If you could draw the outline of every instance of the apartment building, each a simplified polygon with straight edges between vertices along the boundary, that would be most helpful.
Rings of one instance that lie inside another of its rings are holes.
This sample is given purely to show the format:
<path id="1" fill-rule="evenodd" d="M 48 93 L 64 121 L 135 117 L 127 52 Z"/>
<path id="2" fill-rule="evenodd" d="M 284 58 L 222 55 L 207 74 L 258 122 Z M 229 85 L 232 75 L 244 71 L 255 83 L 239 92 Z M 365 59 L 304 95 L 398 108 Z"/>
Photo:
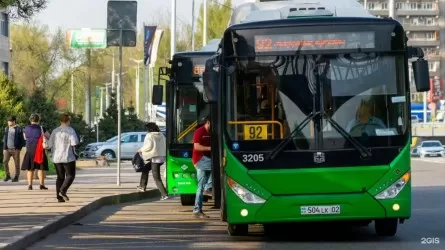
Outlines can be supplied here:
<path id="1" fill-rule="evenodd" d="M 9 75 L 10 71 L 10 51 L 9 30 L 9 18 L 8 14 L 4 9 L 0 9 L 0 69 L 4 71 L 6 75 L 10 76 Z"/>
<path id="2" fill-rule="evenodd" d="M 428 100 L 436 102 L 444 97 L 444 91 L 443 80 L 445 80 L 445 0 L 395 0 L 395 19 L 399 21 L 403 26 L 409 39 L 408 44 L 414 46 L 422 48 L 426 55 L 429 65 L 431 81 L 433 88 L 428 95 Z M 379 17 L 385 17 L 389 16 L 388 0 L 358 0 L 372 14 Z M 413 93 L 412 98 L 417 101 L 423 97 Z M 413 82 L 412 70 L 410 73 L 410 81 Z M 415 92 L 414 85 L 411 89 Z"/>

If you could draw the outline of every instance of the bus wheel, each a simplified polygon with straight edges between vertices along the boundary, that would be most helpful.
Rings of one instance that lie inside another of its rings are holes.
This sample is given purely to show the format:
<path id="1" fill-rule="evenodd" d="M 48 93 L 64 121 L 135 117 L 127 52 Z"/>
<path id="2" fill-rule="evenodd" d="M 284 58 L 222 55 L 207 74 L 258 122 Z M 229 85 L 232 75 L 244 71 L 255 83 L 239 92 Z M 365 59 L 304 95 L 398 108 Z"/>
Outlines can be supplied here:
<path id="1" fill-rule="evenodd" d="M 248 224 L 229 224 L 228 222 L 228 234 L 231 236 L 244 236 L 248 234 Z"/>
<path id="2" fill-rule="evenodd" d="M 189 194 L 182 194 L 184 195 L 180 195 L 181 204 L 184 206 L 193 206 L 195 201 L 195 195 Z"/>
<path id="3" fill-rule="evenodd" d="M 377 235 L 382 236 L 393 236 L 396 234 L 398 225 L 398 219 L 385 219 L 381 220 L 376 220 L 375 223 L 375 228 Z"/>

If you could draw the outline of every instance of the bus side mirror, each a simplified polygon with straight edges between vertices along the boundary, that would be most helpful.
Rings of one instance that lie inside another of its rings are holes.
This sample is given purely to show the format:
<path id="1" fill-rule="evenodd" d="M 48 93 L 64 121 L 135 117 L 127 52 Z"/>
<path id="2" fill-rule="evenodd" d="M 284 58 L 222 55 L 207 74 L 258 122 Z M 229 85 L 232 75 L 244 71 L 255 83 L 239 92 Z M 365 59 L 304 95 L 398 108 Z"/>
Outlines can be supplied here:
<path id="1" fill-rule="evenodd" d="M 219 78 L 219 73 L 214 70 L 213 67 L 213 61 L 214 60 L 210 59 L 206 61 L 205 71 L 203 73 L 203 82 L 204 92 L 208 103 L 215 103 L 217 100 L 218 82 Z"/>
<path id="2" fill-rule="evenodd" d="M 423 58 L 419 58 L 419 59 L 413 62 L 412 61 L 412 66 L 414 75 L 416 90 L 419 92 L 425 92 L 430 90 L 430 79 L 429 74 L 428 61 L 424 60 Z"/>
<path id="3" fill-rule="evenodd" d="M 155 105 L 162 105 L 163 93 L 163 85 L 155 85 L 153 86 L 152 97 L 152 104 Z"/>

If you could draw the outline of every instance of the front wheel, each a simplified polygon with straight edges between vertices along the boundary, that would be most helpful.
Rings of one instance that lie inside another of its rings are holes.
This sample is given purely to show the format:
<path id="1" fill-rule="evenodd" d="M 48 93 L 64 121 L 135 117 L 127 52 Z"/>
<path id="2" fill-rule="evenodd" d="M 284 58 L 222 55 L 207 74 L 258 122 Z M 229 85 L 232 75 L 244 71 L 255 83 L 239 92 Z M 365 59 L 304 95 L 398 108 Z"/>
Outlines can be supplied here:
<path id="1" fill-rule="evenodd" d="M 398 225 L 398 219 L 385 219 L 381 220 L 376 220 L 375 223 L 375 228 L 377 235 L 382 236 L 393 236 L 396 234 Z"/>
<path id="2" fill-rule="evenodd" d="M 103 151 L 101 155 L 104 156 L 105 156 L 105 157 L 108 161 L 112 160 L 116 157 L 115 153 L 111 150 L 106 150 L 104 151 Z"/>
<path id="3" fill-rule="evenodd" d="M 248 224 L 232 224 L 228 223 L 228 234 L 231 236 L 244 236 L 248 234 Z"/>

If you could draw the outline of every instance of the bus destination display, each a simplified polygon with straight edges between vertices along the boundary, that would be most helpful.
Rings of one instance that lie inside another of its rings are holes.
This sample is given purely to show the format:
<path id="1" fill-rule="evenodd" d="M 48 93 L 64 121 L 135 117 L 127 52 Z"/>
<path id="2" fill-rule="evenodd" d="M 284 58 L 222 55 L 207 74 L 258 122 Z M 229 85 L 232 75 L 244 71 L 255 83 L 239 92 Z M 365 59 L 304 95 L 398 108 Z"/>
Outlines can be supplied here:
<path id="1" fill-rule="evenodd" d="M 295 51 L 299 50 L 303 51 L 322 50 L 359 49 L 371 49 L 375 48 L 375 32 L 336 32 L 334 33 L 318 33 L 290 34 L 268 35 L 258 35 L 254 37 L 255 41 L 255 52 L 272 52 Z"/>
<path id="2" fill-rule="evenodd" d="M 201 76 L 203 73 L 205 69 L 205 66 L 203 65 L 195 65 L 193 68 L 193 75 L 196 76 Z"/>

